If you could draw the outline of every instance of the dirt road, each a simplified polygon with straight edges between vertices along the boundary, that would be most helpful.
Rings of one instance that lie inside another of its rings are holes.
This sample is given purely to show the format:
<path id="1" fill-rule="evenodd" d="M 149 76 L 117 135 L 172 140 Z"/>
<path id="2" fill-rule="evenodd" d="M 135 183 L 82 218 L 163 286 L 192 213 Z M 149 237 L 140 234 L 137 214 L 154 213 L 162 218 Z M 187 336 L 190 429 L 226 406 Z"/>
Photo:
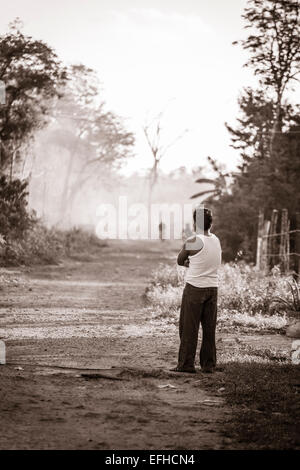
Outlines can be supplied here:
<path id="1" fill-rule="evenodd" d="M 143 294 L 152 270 L 160 263 L 175 263 L 176 244 L 167 248 L 157 243 L 126 243 L 121 246 L 112 244 L 102 249 L 101 254 L 89 261 L 69 260 L 58 266 L 48 266 L 19 270 L 14 281 L 0 292 L 0 338 L 6 341 L 7 365 L 0 365 L 0 414 L 1 418 L 0 449 L 220 449 L 227 447 L 222 433 L 223 425 L 229 413 L 220 396 L 208 396 L 201 384 L 204 375 L 178 375 L 168 370 L 177 363 L 178 333 L 175 326 L 167 328 L 149 318 L 144 303 Z M 110 374 L 108 379 L 100 375 Z"/>

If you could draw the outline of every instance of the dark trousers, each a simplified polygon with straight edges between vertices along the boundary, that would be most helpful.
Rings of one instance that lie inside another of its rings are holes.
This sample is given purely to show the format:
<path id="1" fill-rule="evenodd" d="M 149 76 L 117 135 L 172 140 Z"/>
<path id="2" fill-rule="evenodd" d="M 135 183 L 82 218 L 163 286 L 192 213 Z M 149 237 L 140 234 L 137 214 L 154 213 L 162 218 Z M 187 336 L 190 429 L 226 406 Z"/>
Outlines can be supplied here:
<path id="1" fill-rule="evenodd" d="M 179 327 L 180 345 L 178 359 L 178 368 L 183 369 L 192 369 L 194 366 L 198 337 L 200 322 L 202 327 L 202 342 L 200 352 L 200 364 L 201 368 L 214 368 L 216 365 L 216 354 L 215 335 L 217 315 L 217 287 L 199 288 L 191 285 L 187 283 L 184 289 L 182 300 L 179 323 Z"/>

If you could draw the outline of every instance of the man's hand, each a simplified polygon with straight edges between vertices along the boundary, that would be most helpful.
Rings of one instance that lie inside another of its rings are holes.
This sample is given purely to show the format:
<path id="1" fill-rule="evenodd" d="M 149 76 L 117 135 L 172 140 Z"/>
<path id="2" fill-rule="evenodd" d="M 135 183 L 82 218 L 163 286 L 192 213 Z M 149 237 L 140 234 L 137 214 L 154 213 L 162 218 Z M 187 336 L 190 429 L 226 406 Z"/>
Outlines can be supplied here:
<path id="1" fill-rule="evenodd" d="M 178 265 L 182 266 L 186 266 L 187 267 L 185 264 L 188 259 L 189 254 L 187 250 L 185 248 L 185 244 L 184 244 L 179 254 L 178 253 L 177 261 Z"/>

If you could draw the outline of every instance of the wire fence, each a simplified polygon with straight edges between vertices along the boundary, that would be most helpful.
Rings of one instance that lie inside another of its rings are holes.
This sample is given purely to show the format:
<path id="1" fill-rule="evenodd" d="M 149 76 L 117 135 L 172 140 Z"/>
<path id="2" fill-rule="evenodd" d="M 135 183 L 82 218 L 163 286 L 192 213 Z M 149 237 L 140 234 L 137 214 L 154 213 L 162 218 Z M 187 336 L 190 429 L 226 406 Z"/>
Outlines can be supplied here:
<path id="1" fill-rule="evenodd" d="M 300 233 L 300 230 L 296 229 L 297 230 L 293 230 L 286 232 L 272 234 L 264 235 L 263 234 L 262 238 L 266 238 L 277 237 L 283 235 L 288 235 L 294 233 Z"/>
<path id="2" fill-rule="evenodd" d="M 296 222 L 296 228 L 290 229 L 290 222 L 287 209 L 282 209 L 280 221 L 278 211 L 274 209 L 271 216 L 271 220 L 265 220 L 262 210 L 259 214 L 257 245 L 257 250 L 256 265 L 260 270 L 267 271 L 278 265 L 283 273 L 292 272 L 299 276 L 300 272 L 300 212 L 293 218 Z"/>

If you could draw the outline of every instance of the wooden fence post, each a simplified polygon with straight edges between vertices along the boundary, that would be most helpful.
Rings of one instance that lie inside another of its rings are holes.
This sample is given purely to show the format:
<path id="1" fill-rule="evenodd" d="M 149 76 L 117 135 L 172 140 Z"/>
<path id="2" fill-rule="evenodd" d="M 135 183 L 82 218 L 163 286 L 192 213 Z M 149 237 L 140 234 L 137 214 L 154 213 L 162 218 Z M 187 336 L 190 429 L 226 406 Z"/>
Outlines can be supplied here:
<path id="1" fill-rule="evenodd" d="M 284 273 L 288 272 L 287 271 L 287 237 L 289 236 L 288 231 L 288 213 L 287 209 L 282 209 L 281 220 L 281 230 L 280 239 L 279 258 L 281 270 Z"/>
<path id="2" fill-rule="evenodd" d="M 256 260 L 256 267 L 257 269 L 261 269 L 262 251 L 263 234 L 264 218 L 264 214 L 262 209 L 259 210 L 258 221 L 258 230 L 257 241 Z"/>
<path id="3" fill-rule="evenodd" d="M 271 217 L 270 230 L 269 234 L 271 238 L 268 238 L 268 251 L 267 251 L 269 255 L 267 261 L 267 266 L 271 269 L 278 263 L 277 254 L 277 237 L 275 236 L 277 232 L 278 211 L 279 210 L 273 209 Z"/>
<path id="4" fill-rule="evenodd" d="M 269 251 L 268 253 L 269 245 L 269 237 L 268 237 L 270 230 L 270 222 L 271 221 L 265 220 L 263 226 L 262 246 L 261 255 L 261 269 L 262 271 L 267 273 L 269 270 L 269 261 L 268 263 L 269 257 Z"/>
<path id="5" fill-rule="evenodd" d="M 300 212 L 299 212 L 297 213 L 296 214 L 296 250 L 295 248 L 296 256 L 296 273 L 298 274 L 298 278 L 299 280 L 300 272 Z"/>
<path id="6" fill-rule="evenodd" d="M 290 220 L 288 219 L 287 229 L 286 246 L 286 269 L 288 273 L 290 270 L 290 232 Z"/>

